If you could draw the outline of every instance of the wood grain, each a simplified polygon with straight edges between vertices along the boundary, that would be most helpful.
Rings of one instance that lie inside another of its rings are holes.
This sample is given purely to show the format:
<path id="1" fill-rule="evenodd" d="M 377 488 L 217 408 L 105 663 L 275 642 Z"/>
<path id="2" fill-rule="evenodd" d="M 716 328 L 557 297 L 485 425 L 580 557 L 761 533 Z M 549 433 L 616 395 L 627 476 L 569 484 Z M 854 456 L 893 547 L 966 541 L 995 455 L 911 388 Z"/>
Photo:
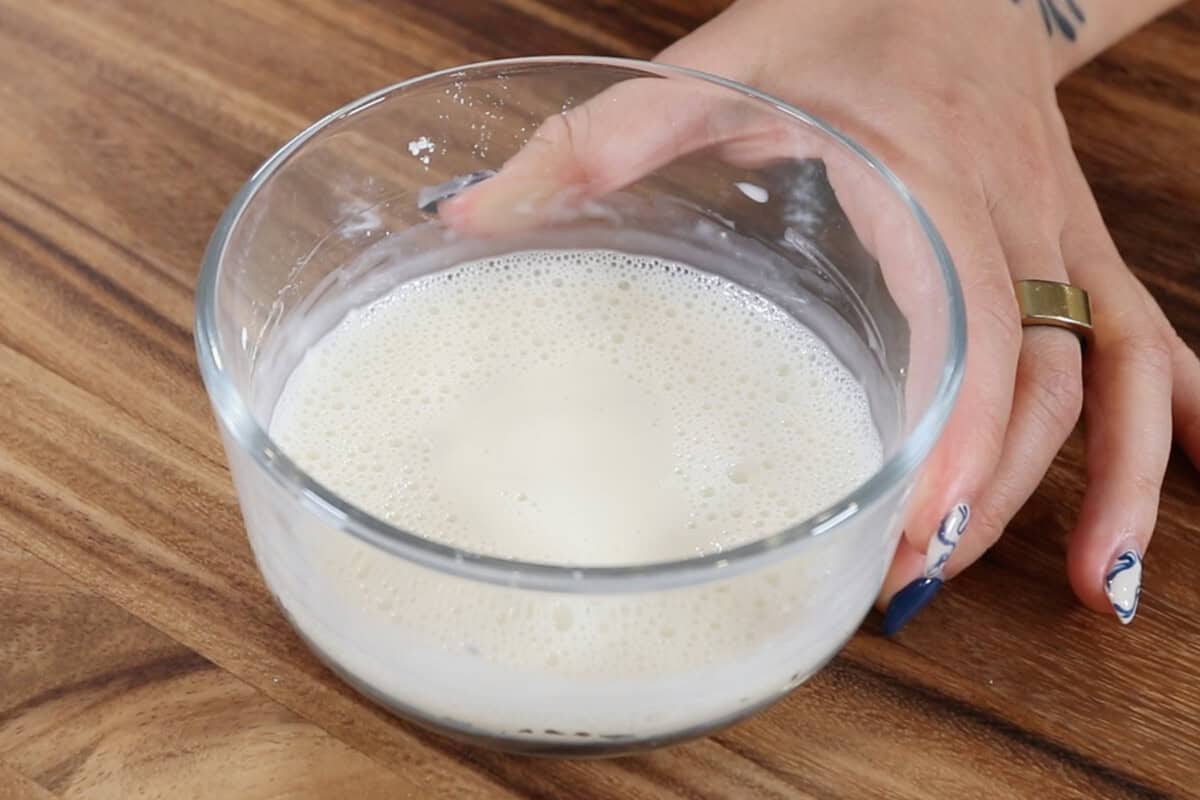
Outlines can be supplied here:
<path id="1" fill-rule="evenodd" d="M 46 563 L 0 539 L 0 626 L 7 634 L 0 650 L 6 668 L 0 690 L 0 787 L 7 776 L 15 797 L 32 785 L 58 798 L 126 798 L 139 793 L 154 797 L 287 797 L 305 793 L 401 796 L 419 792 L 410 779 L 374 761 L 121 608 L 101 598 Z"/>
<path id="2" fill-rule="evenodd" d="M 1001 543 L 893 642 L 877 637 L 872 619 L 826 672 L 764 714 L 706 740 L 649 755 L 606 762 L 536 762 L 469 749 L 425 734 L 363 702 L 314 661 L 274 609 L 253 565 L 191 350 L 192 289 L 204 245 L 224 205 L 253 167 L 310 120 L 372 89 L 427 70 L 482 58 L 561 52 L 647 56 L 718 11 L 723 2 L 572 0 L 439 1 L 209 0 L 205 2 L 0 0 L 0 447 L 0 797 L 192 797 L 653 798 L 1200 797 L 1200 534 L 1197 474 L 1178 456 L 1171 464 L 1139 618 L 1127 629 L 1076 607 L 1063 578 L 1063 539 L 1083 489 L 1082 444 L 1074 438 Z M 1193 3 L 1137 34 L 1066 82 L 1060 93 L 1080 157 L 1118 243 L 1187 341 L 1200 346 L 1200 269 L 1195 208 L 1200 208 L 1200 3 Z"/>

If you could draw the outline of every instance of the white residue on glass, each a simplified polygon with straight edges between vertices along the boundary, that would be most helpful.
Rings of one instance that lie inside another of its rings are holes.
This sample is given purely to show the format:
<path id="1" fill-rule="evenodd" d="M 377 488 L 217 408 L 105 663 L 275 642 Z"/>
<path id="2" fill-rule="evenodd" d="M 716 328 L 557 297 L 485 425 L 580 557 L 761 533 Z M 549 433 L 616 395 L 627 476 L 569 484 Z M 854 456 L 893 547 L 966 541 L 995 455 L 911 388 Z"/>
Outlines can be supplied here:
<path id="1" fill-rule="evenodd" d="M 411 155 L 417 158 L 424 164 L 430 164 L 430 155 L 435 151 L 436 147 L 434 143 L 426 136 L 423 135 L 418 138 L 410 141 L 408 144 L 408 149 Z"/>

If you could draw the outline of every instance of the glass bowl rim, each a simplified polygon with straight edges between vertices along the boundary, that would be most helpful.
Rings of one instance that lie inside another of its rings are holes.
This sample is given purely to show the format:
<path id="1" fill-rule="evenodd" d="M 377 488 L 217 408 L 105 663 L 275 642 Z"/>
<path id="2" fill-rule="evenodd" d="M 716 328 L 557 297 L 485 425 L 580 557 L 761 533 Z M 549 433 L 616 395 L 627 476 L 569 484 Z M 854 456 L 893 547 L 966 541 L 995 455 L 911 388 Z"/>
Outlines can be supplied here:
<path id="1" fill-rule="evenodd" d="M 458 577 L 504 586 L 562 593 L 620 593 L 663 590 L 733 576 L 785 558 L 813 539 L 833 531 L 878 502 L 912 475 L 935 444 L 952 410 L 962 381 L 966 351 L 966 313 L 961 287 L 948 250 L 928 216 L 901 181 L 861 145 L 818 118 L 776 98 L 735 81 L 696 70 L 634 59 L 585 56 L 541 56 L 483 61 L 430 72 L 375 91 L 332 112 L 300 132 L 268 158 L 243 185 L 223 213 L 206 247 L 196 293 L 194 338 L 201 376 L 218 420 L 234 443 L 297 502 L 335 527 L 402 559 Z M 350 503 L 314 479 L 283 453 L 257 421 L 223 365 L 216 321 L 217 281 L 230 235 L 254 197 L 282 164 L 325 128 L 398 93 L 438 81 L 471 81 L 471 76 L 527 68 L 569 68 L 578 66 L 610 67 L 653 77 L 700 80 L 765 104 L 798 123 L 808 125 L 848 149 L 867 168 L 879 174 L 916 220 L 936 261 L 945 294 L 948 321 L 947 350 L 934 393 L 917 422 L 895 451 L 866 481 L 828 507 L 783 530 L 718 553 L 642 564 L 611 566 L 577 566 L 523 561 L 475 553 L 435 542 L 388 523 Z"/>

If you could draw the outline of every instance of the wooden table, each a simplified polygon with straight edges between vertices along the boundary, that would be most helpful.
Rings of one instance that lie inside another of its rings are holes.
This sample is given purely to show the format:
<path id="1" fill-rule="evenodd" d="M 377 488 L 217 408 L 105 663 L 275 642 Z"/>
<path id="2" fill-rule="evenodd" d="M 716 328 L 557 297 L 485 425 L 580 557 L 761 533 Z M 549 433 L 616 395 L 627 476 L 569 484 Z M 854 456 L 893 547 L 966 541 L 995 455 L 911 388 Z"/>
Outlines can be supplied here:
<path id="1" fill-rule="evenodd" d="M 566 52 L 648 56 L 716 11 L 721 2 L 522 0 L 297 1 L 0 0 L 0 798 L 99 797 L 750 798 L 1059 798 L 1200 797 L 1200 493 L 1196 474 L 1178 454 L 1171 465 L 1138 620 L 1127 628 L 1077 607 L 1063 577 L 1063 538 L 1082 493 L 1081 440 L 1073 439 L 1003 541 L 893 642 L 879 638 L 873 618 L 830 668 L 768 712 L 706 740 L 649 755 L 607 762 L 538 762 L 473 750 L 428 735 L 362 701 L 309 656 L 272 604 L 251 559 L 191 348 L 192 292 L 204 244 L 227 200 L 256 165 L 309 121 L 371 89 L 450 64 L 518 54 Z M 1200 339 L 1200 2 L 1139 33 L 1068 81 L 1060 93 L 1082 160 L 1121 248 L 1193 347 Z"/>

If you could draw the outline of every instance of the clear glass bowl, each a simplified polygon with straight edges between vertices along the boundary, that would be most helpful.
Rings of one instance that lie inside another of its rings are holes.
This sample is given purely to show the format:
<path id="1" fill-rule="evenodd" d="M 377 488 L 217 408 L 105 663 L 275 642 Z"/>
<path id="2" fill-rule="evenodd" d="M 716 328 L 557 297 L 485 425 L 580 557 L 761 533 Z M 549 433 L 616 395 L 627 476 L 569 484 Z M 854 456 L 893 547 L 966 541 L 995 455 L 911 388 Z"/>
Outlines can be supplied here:
<path id="1" fill-rule="evenodd" d="M 197 293 L 196 340 L 201 373 L 213 405 L 258 567 L 284 613 L 318 656 L 363 693 L 401 715 L 443 733 L 502 749 L 539 754 L 613 755 L 698 736 L 762 708 L 807 679 L 840 649 L 868 612 L 896 546 L 910 489 L 954 402 L 964 364 L 964 307 L 952 264 L 930 221 L 894 176 L 862 148 L 812 116 L 742 85 L 676 67 L 614 59 L 550 57 L 493 62 L 442 71 L 387 88 L 338 110 L 291 140 L 258 170 L 226 209 L 207 250 Z M 595 246 L 669 257 L 720 274 L 772 300 L 819 333 L 866 387 L 884 447 L 884 463 L 863 485 L 807 520 L 725 552 L 661 563 L 589 568 L 515 561 L 457 550 L 386 523 L 332 493 L 288 458 L 266 433 L 280 390 L 306 348 L 346 310 L 407 280 L 483 254 L 569 246 Z M 476 238 L 457 235 L 417 205 L 421 190 L 478 170 L 497 170 L 535 134 L 539 124 L 603 94 L 630 88 L 650 92 L 666 111 L 704 103 L 708 131 L 769 131 L 767 152 L 736 156 L 715 137 L 575 213 L 520 233 Z M 552 666 L 472 647 L 472 631 L 496 623 L 492 614 L 524 614 L 523 631 L 552 635 L 564 619 L 612 620 L 574 663 Z M 386 554 L 393 581 L 408 593 L 398 607 L 369 608 L 332 563 L 364 549 Z M 735 633 L 699 654 L 667 632 L 627 621 L 683 613 Z M 653 667 L 616 654 L 654 650 Z"/>

